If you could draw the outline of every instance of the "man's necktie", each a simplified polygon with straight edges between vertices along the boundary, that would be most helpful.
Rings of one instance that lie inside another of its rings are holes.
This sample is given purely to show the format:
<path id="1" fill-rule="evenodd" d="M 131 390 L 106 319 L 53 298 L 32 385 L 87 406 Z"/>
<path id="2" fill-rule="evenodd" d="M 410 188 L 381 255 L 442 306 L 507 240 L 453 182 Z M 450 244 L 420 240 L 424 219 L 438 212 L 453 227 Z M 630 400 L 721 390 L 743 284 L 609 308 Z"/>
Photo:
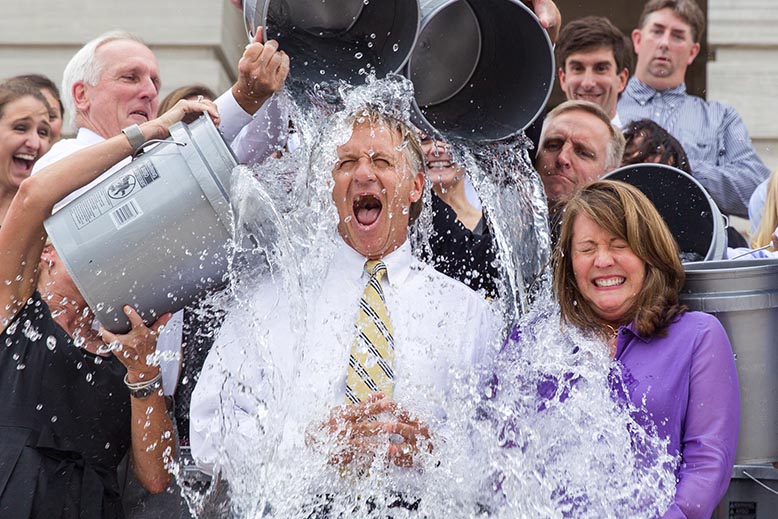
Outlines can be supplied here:
<path id="1" fill-rule="evenodd" d="M 386 307 L 381 281 L 386 272 L 386 266 L 380 260 L 370 260 L 366 262 L 365 268 L 370 277 L 360 302 L 355 331 L 356 335 L 350 356 L 346 385 L 346 403 L 358 403 L 367 399 L 372 393 L 382 392 L 391 399 L 393 390 L 394 333 Z"/>

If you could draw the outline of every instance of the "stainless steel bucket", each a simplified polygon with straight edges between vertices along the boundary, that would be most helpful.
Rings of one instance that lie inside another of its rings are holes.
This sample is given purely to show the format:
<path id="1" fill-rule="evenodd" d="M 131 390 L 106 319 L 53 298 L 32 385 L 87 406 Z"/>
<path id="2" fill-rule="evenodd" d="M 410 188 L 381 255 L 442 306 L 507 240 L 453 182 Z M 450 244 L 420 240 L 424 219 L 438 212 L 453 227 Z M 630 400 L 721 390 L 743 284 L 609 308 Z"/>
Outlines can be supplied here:
<path id="1" fill-rule="evenodd" d="M 68 204 L 45 222 L 47 232 L 79 290 L 102 324 L 109 330 L 122 333 L 129 329 L 129 323 L 122 310 L 124 303 L 134 306 L 148 324 L 166 312 L 176 311 L 196 300 L 204 291 L 224 285 L 228 264 L 231 223 L 229 197 L 230 175 L 237 161 L 208 116 L 202 116 L 190 124 L 179 123 L 170 128 L 170 137 Z"/>
<path id="2" fill-rule="evenodd" d="M 684 262 L 721 260 L 725 257 L 727 248 L 727 222 L 710 195 L 698 181 L 683 171 L 670 166 L 652 163 L 625 166 L 606 175 L 603 179 L 618 180 L 634 186 L 641 190 L 655 206 L 676 239 Z"/>
<path id="3" fill-rule="evenodd" d="M 711 313 L 719 319 L 727 332 L 735 353 L 740 386 L 741 406 L 740 431 L 736 460 L 737 464 L 756 464 L 778 461 L 778 404 L 775 399 L 778 394 L 778 287 L 778 260 L 768 259 L 717 261 L 689 263 L 685 265 L 686 281 L 680 300 L 692 309 Z"/>
<path id="4" fill-rule="evenodd" d="M 545 107 L 552 89 L 555 72 L 553 50 L 549 37 L 531 10 L 518 0 L 421 0 L 422 16 L 421 31 L 404 73 L 414 84 L 418 124 L 429 133 L 436 129 L 445 134 L 461 138 L 489 141 L 508 137 L 527 127 Z"/>
<path id="5" fill-rule="evenodd" d="M 290 74 L 292 78 L 313 84 L 326 80 L 342 80 L 352 84 L 363 83 L 369 71 L 374 70 L 379 78 L 401 70 L 406 62 L 416 40 L 421 15 L 418 0 L 243 0 L 244 17 L 249 38 L 252 39 L 258 28 L 262 27 L 265 40 L 275 39 L 291 59 Z"/>

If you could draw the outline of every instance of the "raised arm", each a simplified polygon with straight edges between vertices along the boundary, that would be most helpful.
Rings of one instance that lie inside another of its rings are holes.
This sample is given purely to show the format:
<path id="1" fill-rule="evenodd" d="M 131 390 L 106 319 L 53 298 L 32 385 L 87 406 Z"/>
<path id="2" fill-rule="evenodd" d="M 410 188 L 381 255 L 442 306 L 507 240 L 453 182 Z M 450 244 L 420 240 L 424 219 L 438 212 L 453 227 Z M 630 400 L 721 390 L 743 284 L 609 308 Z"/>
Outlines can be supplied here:
<path id="1" fill-rule="evenodd" d="M 50 216 L 54 205 L 68 194 L 89 183 L 133 151 L 131 144 L 125 135 L 121 134 L 54 163 L 43 169 L 37 174 L 23 181 L 9 209 L 0 231 L 0 322 L 7 324 L 36 289 L 39 261 L 45 242 L 44 220 Z M 158 118 L 139 126 L 145 140 L 167 138 L 169 126 L 179 121 L 187 114 L 207 111 L 218 123 L 218 114 L 214 104 L 207 101 L 181 101 L 172 109 Z"/>

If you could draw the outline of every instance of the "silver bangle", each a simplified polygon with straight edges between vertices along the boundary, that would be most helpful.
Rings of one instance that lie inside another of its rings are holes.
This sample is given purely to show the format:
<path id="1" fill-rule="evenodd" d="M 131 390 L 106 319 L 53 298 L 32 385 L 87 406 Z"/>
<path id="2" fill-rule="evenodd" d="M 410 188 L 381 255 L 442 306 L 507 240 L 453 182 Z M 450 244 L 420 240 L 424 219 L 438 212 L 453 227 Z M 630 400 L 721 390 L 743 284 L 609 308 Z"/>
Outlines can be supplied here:
<path id="1" fill-rule="evenodd" d="M 128 389 L 131 396 L 140 399 L 144 399 L 150 396 L 155 391 L 162 387 L 162 375 L 160 371 L 156 376 L 149 380 L 133 383 L 129 383 L 126 373 L 124 377 L 124 382 Z"/>
<path id="2" fill-rule="evenodd" d="M 138 150 L 142 148 L 146 142 L 146 140 L 140 128 L 137 124 L 133 124 L 121 130 L 123 134 L 127 137 L 132 148 L 132 153 L 135 154 Z"/>

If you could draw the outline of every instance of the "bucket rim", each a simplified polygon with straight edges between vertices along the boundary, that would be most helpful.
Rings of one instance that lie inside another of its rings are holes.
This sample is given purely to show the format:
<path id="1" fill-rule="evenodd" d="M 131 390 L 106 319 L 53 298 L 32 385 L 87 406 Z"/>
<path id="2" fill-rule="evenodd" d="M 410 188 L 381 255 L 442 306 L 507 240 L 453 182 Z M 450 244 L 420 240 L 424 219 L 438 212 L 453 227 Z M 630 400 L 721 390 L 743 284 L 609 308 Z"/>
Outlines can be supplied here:
<path id="1" fill-rule="evenodd" d="M 418 104 L 414 95 L 412 101 L 412 110 L 419 126 L 428 134 L 444 136 L 448 139 L 454 138 L 459 139 L 466 138 L 485 143 L 502 141 L 517 136 L 533 124 L 546 108 L 552 93 L 556 78 L 556 65 L 554 47 L 546 30 L 542 27 L 536 14 L 519 0 L 501 0 L 505 2 L 517 6 L 534 19 L 538 28 L 542 34 L 546 44 L 544 48 L 548 50 L 551 64 L 549 72 L 548 84 L 543 101 L 535 112 L 525 125 L 510 132 L 494 137 L 480 137 L 474 139 L 441 131 L 437 128 L 426 118 Z M 406 63 L 402 69 L 403 75 L 411 81 L 409 65 L 411 57 L 422 32 L 434 15 L 444 8 L 455 2 L 463 1 L 472 7 L 472 0 L 450 0 L 441 4 L 421 18 L 414 46 L 406 59 Z"/>

